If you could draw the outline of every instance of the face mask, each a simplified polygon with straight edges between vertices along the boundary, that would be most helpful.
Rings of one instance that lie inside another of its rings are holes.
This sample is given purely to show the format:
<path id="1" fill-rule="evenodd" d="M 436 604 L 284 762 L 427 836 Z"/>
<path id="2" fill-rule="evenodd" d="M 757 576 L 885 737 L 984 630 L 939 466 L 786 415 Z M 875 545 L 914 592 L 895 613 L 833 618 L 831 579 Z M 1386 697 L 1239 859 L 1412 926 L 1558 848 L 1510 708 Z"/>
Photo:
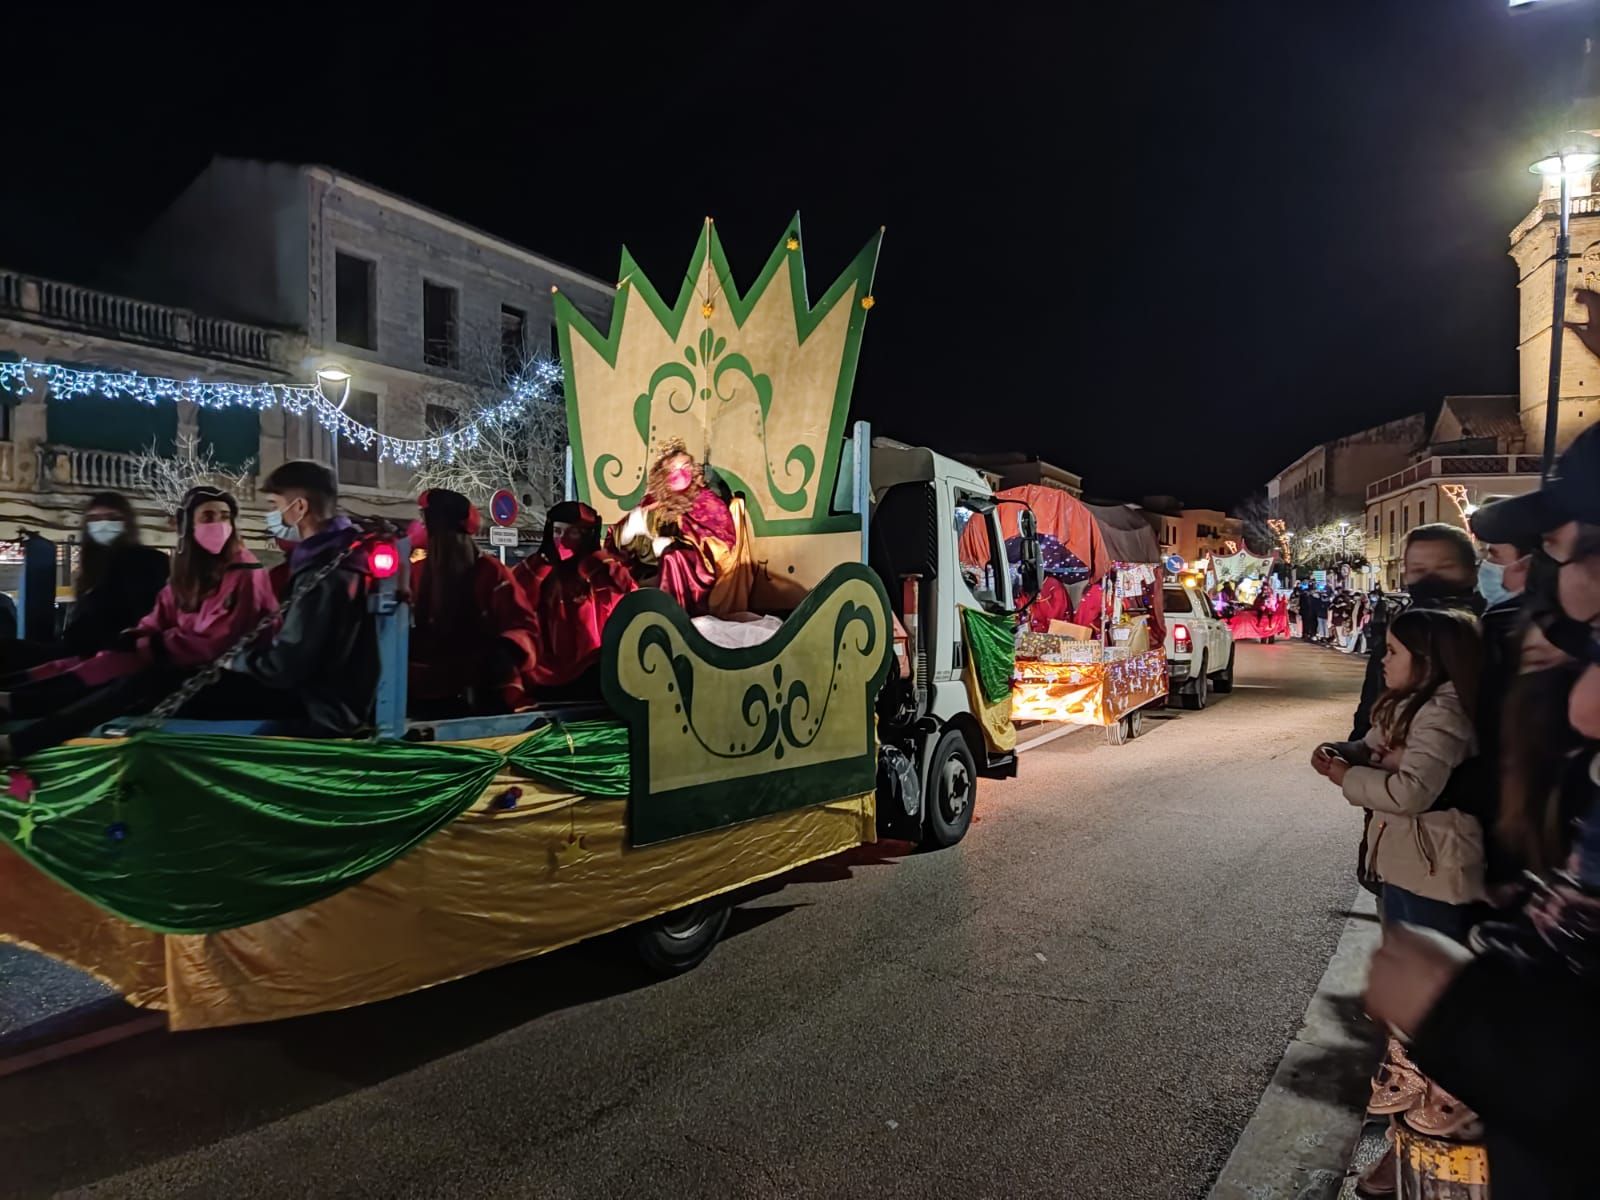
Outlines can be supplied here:
<path id="1" fill-rule="evenodd" d="M 1425 605 L 1434 604 L 1464 596 L 1469 592 L 1463 585 L 1452 582 L 1430 575 L 1408 585 L 1406 590 L 1414 602 Z"/>
<path id="2" fill-rule="evenodd" d="M 108 546 L 122 536 L 122 532 L 126 527 L 122 521 L 89 521 L 89 536 L 95 540 L 99 545 Z"/>
<path id="3" fill-rule="evenodd" d="M 233 528 L 231 522 L 222 521 L 196 526 L 193 532 L 193 537 L 196 544 L 207 552 L 214 555 L 220 553 L 232 536 Z"/>
<path id="4" fill-rule="evenodd" d="M 280 541 L 297 542 L 301 540 L 301 536 L 297 526 L 288 522 L 281 510 L 271 509 L 265 514 L 266 526 L 269 534 Z"/>
<path id="5" fill-rule="evenodd" d="M 1504 585 L 1505 566 L 1485 560 L 1478 565 L 1478 590 L 1489 606 L 1494 606 L 1511 599 L 1517 594 L 1507 589 Z"/>
<path id="6" fill-rule="evenodd" d="M 693 469 L 689 467 L 674 467 L 667 473 L 667 487 L 674 492 L 682 492 L 687 490 L 693 481 Z"/>

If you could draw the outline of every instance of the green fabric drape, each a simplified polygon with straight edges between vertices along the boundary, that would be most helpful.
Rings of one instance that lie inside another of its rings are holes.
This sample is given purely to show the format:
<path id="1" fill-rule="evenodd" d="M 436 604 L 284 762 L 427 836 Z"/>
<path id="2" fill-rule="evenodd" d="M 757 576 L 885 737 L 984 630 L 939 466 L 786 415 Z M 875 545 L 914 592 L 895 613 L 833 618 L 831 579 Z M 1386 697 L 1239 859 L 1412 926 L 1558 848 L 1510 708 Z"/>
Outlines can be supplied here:
<path id="1" fill-rule="evenodd" d="M 975 663 L 980 688 L 985 699 L 993 705 L 1009 696 L 1015 661 L 1015 618 L 1009 614 L 992 614 L 969 608 L 962 608 L 967 647 Z"/>
<path id="2" fill-rule="evenodd" d="M 307 906 L 382 869 L 460 814 L 483 794 L 504 767 L 563 788 L 600 795 L 626 794 L 627 730 L 613 721 L 588 721 L 541 727 L 504 755 L 486 747 L 449 743 L 363 742 L 146 734 L 105 744 L 59 747 L 31 757 L 23 768 L 37 786 L 30 799 L 0 792 L 0 840 L 64 885 L 120 918 L 165 933 L 205 933 L 244 926 Z"/>

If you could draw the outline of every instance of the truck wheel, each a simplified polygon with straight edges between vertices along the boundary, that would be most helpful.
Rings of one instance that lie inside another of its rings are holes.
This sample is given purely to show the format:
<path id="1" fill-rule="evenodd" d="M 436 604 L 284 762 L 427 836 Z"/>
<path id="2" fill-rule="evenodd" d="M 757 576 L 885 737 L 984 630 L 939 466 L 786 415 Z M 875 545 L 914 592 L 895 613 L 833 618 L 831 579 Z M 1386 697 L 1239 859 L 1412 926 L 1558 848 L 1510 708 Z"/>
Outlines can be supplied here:
<path id="1" fill-rule="evenodd" d="M 1183 695 L 1183 707 L 1192 710 L 1204 710 L 1209 699 L 1210 679 L 1207 673 L 1208 663 L 1205 655 L 1203 654 L 1190 690 Z"/>
<path id="2" fill-rule="evenodd" d="M 678 975 L 692 969 L 707 958 L 728 925 L 731 909 L 724 899 L 710 899 L 661 916 L 640 924 L 630 931 L 636 952 L 650 970 L 664 976 Z"/>
<path id="3" fill-rule="evenodd" d="M 923 845 L 928 848 L 946 848 L 961 841 L 970 826 L 976 794 L 977 773 L 974 757 L 961 731 L 952 729 L 946 731 L 936 744 L 929 761 L 925 785 Z"/>
<path id="4" fill-rule="evenodd" d="M 1231 693 L 1234 686 L 1235 650 L 1230 648 L 1227 667 L 1216 675 L 1214 683 L 1217 692 L 1223 694 Z"/>
<path id="5" fill-rule="evenodd" d="M 1276 643 L 1276 635 L 1271 635 L 1264 639 L 1266 645 L 1271 645 Z"/>

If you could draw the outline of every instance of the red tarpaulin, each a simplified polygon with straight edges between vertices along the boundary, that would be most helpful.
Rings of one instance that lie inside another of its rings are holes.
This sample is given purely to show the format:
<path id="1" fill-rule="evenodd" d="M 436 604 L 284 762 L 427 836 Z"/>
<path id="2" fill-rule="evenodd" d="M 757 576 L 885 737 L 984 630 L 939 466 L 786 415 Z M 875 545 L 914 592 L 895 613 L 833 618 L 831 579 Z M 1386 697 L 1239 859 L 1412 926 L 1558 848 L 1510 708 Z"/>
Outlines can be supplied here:
<path id="1" fill-rule="evenodd" d="M 1102 577 L 1112 561 L 1100 529 L 1087 507 L 1064 490 L 1038 485 L 1024 485 L 998 493 L 998 500 L 1022 502 L 1001 504 L 998 511 L 1009 562 L 1019 562 L 1020 518 L 1023 503 L 1033 509 L 1037 523 L 1043 572 L 1069 584 Z M 962 563 L 982 567 L 990 562 L 989 537 L 984 521 L 968 521 L 959 540 L 959 552 Z"/>

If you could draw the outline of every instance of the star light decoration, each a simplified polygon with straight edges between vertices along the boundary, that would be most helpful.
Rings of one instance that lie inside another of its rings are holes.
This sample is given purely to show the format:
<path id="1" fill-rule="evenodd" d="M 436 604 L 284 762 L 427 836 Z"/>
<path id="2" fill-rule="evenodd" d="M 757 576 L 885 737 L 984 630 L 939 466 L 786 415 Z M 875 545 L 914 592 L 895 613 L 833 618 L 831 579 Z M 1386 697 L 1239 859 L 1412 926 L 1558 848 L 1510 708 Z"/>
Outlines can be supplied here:
<path id="1" fill-rule="evenodd" d="M 540 360 L 512 385 L 506 398 L 482 410 L 471 422 L 425 439 L 394 438 L 352 418 L 324 395 L 318 386 L 261 382 L 252 384 L 166 378 L 135 373 L 83 369 L 23 360 L 0 363 L 0 391 L 26 396 L 39 384 L 64 401 L 81 396 L 118 397 L 152 406 L 167 401 L 189 401 L 204 409 L 251 408 L 258 410 L 281 408 L 295 415 L 311 414 L 332 434 L 370 450 L 376 445 L 380 460 L 412 468 L 437 460 L 451 461 L 463 449 L 476 447 L 483 429 L 517 419 L 532 405 L 549 399 L 560 386 L 562 371 L 558 362 Z"/>

